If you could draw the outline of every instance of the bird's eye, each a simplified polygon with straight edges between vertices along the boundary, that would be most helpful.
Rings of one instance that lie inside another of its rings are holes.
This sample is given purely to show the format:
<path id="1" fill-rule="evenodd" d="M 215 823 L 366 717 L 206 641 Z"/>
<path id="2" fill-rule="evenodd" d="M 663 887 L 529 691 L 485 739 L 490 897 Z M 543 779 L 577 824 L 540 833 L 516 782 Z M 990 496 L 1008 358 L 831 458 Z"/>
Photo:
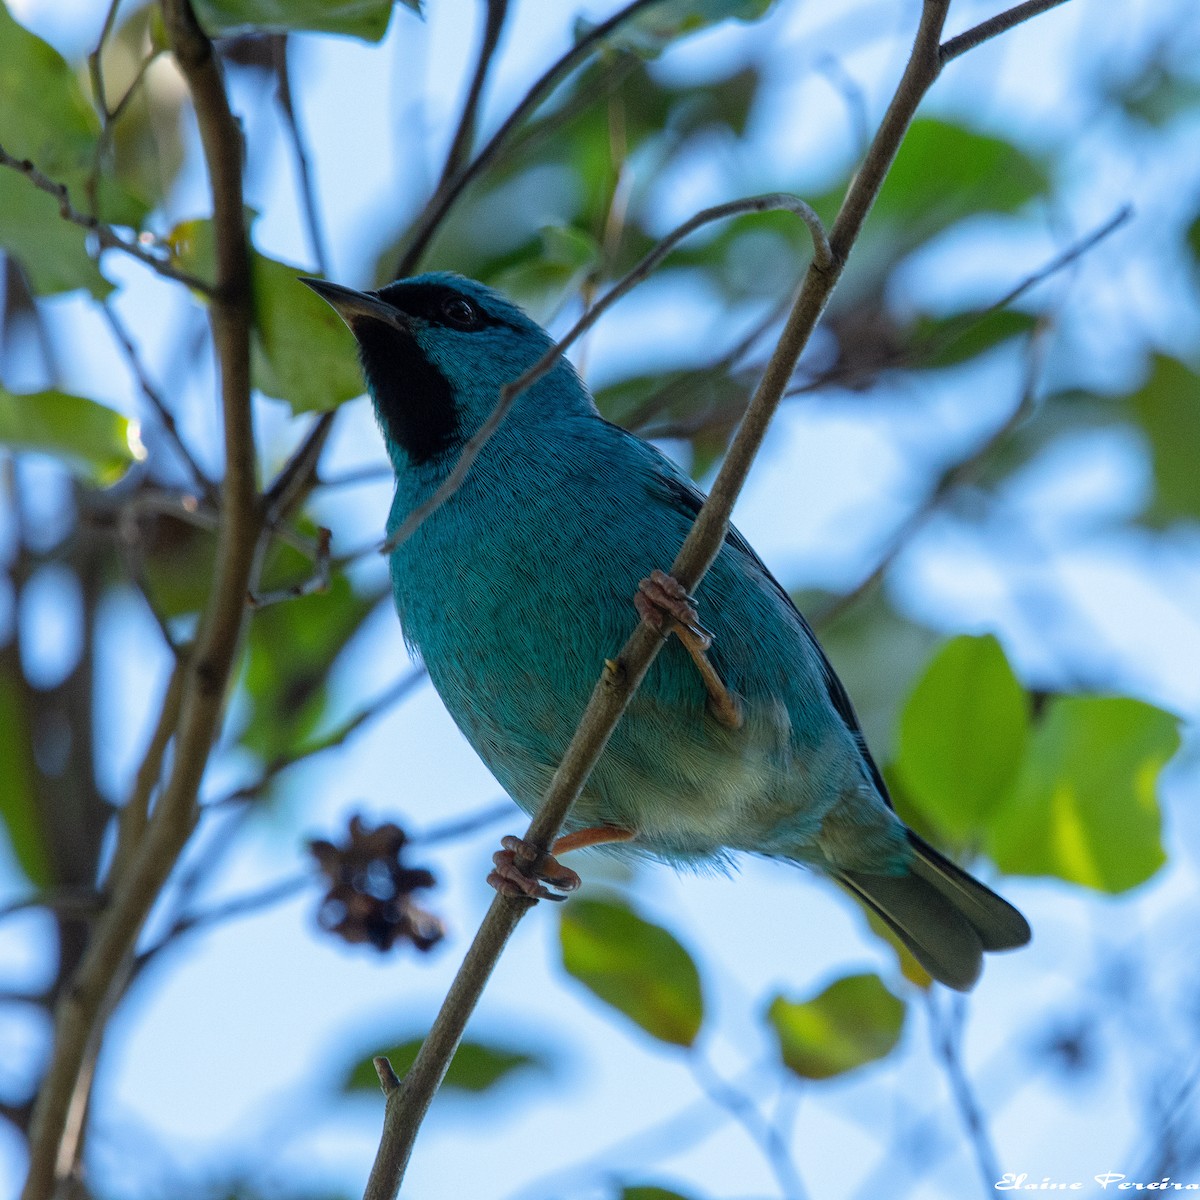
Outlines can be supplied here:
<path id="1" fill-rule="evenodd" d="M 481 323 L 479 311 L 470 301 L 460 296 L 451 296 L 442 304 L 442 315 L 447 323 L 458 329 L 466 331 L 478 329 Z"/>

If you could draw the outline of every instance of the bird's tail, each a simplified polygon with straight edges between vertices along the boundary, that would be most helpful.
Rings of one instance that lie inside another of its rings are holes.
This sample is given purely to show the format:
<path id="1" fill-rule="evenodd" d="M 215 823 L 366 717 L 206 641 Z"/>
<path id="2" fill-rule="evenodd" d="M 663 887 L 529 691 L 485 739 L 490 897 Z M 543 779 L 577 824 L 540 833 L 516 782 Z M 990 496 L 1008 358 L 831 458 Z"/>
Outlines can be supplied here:
<path id="1" fill-rule="evenodd" d="M 934 979 L 958 991 L 970 990 L 979 976 L 983 952 L 1010 949 L 1025 945 L 1031 938 L 1030 926 L 1019 911 L 908 830 L 914 856 L 907 875 L 882 875 L 843 870 L 834 877 L 885 922 Z"/>

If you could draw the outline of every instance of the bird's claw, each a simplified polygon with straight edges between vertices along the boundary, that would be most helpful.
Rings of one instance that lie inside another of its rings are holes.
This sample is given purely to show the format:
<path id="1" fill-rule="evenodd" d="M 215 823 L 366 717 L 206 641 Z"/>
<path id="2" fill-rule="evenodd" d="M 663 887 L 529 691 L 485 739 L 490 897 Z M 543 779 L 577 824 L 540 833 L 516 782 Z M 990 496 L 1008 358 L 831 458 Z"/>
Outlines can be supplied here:
<path id="1" fill-rule="evenodd" d="M 709 649 L 714 635 L 700 624 L 694 599 L 676 578 L 656 568 L 649 577 L 641 580 L 634 598 L 634 605 L 642 619 L 661 632 L 668 632 L 666 623 L 669 618 L 689 632 L 703 650 Z"/>
<path id="2" fill-rule="evenodd" d="M 560 902 L 581 886 L 581 878 L 573 869 L 563 866 L 550 852 L 540 853 L 534 845 L 519 837 L 508 835 L 501 839 L 502 848 L 493 855 L 494 870 L 487 877 L 487 883 L 502 895 Z"/>

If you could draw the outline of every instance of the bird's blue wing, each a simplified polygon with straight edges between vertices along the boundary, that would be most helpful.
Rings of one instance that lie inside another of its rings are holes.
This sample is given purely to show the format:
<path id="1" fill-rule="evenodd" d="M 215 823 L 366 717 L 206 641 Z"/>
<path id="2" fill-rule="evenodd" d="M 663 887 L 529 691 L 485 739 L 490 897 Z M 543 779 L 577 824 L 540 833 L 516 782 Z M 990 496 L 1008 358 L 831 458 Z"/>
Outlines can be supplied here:
<path id="1" fill-rule="evenodd" d="M 725 535 L 725 545 L 751 564 L 754 572 L 785 601 L 820 663 L 823 682 L 831 704 L 852 736 L 879 796 L 894 809 L 886 783 L 869 749 L 860 723 L 848 694 L 807 621 L 785 589 L 772 574 L 742 534 L 730 524 Z M 698 515 L 706 498 L 677 467 L 654 447 L 627 431 L 620 431 L 654 458 L 657 498 L 693 522 Z"/>

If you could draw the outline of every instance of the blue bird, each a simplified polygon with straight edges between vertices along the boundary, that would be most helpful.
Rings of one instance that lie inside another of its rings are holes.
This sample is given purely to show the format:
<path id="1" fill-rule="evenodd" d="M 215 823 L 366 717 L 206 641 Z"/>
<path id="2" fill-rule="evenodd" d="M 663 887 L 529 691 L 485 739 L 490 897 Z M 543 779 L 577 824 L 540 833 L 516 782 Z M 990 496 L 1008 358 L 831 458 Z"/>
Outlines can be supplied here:
<path id="1" fill-rule="evenodd" d="M 662 568 L 672 562 L 704 500 L 689 478 L 651 445 L 603 419 L 569 361 L 563 359 L 520 396 L 459 487 L 389 558 L 394 598 L 404 632 L 457 725 L 512 798 L 529 813 L 536 810 L 603 666 L 624 645 L 637 614 L 670 633 L 571 814 L 554 853 L 596 844 L 681 865 L 725 864 L 736 851 L 782 859 L 824 871 L 882 918 L 934 978 L 955 989 L 968 990 L 979 976 L 983 952 L 1018 947 L 1030 939 L 1029 925 L 1016 909 L 930 847 L 897 818 L 848 696 L 807 623 L 743 537 L 733 529 L 693 600 Z M 322 281 L 305 280 L 350 326 L 396 480 L 389 533 L 434 492 L 508 384 L 545 354 L 553 339 L 520 309 L 477 281 L 432 272 L 365 293 Z M 489 881 L 502 892 L 554 899 L 580 884 L 576 872 L 512 837 L 504 839 Z"/>

